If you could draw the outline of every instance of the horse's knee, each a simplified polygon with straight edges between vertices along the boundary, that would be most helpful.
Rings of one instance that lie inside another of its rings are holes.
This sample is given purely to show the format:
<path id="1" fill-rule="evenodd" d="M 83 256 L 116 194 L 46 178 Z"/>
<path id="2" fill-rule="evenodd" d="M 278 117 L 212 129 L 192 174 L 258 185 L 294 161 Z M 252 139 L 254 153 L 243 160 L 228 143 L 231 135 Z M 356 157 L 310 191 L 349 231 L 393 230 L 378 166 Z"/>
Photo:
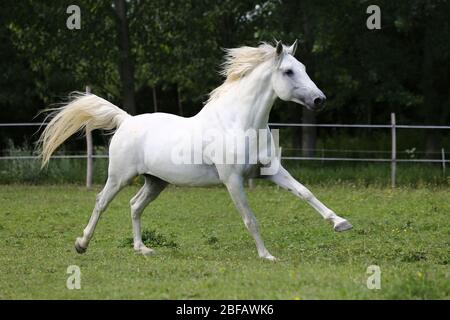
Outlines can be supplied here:
<path id="1" fill-rule="evenodd" d="M 101 191 L 96 197 L 95 208 L 97 211 L 97 212 L 101 213 L 105 210 L 106 206 L 106 204 L 103 198 L 103 195 Z"/>
<path id="2" fill-rule="evenodd" d="M 131 218 L 134 220 L 139 219 L 143 210 L 140 208 L 135 206 L 131 206 Z"/>
<path id="3" fill-rule="evenodd" d="M 136 197 L 133 197 L 129 202 L 129 204 L 132 212 L 136 207 L 137 200 Z"/>
<path id="4" fill-rule="evenodd" d="M 98 204 L 101 200 L 103 192 L 99 192 L 96 196 L 96 204 Z"/>
<path id="5" fill-rule="evenodd" d="M 314 194 L 313 196 L 312 192 L 305 188 L 300 188 L 298 191 L 298 195 L 304 200 L 308 202 L 314 199 Z"/>
<path id="6" fill-rule="evenodd" d="M 140 215 L 143 210 L 144 205 L 145 207 L 145 202 L 147 202 L 148 201 L 150 197 L 150 193 L 146 191 L 142 192 L 141 192 L 130 200 L 129 205 L 130 203 L 131 213 L 131 217 L 134 219 L 139 218 Z"/>
<path id="7" fill-rule="evenodd" d="M 253 231 L 253 230 L 257 230 L 258 227 L 257 222 L 255 218 L 248 217 L 247 219 L 247 216 L 244 220 L 244 225 L 245 223 L 246 228 Z"/>

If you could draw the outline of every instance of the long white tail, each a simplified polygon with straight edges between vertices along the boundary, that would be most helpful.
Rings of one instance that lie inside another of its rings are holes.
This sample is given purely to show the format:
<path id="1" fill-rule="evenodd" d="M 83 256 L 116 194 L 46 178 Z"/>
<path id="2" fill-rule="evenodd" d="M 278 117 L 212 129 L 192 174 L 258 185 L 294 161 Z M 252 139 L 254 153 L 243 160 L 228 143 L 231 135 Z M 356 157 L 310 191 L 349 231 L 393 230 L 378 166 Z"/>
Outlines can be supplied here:
<path id="1" fill-rule="evenodd" d="M 42 168 L 48 163 L 51 156 L 58 147 L 73 134 L 82 129 L 90 130 L 99 129 L 112 130 L 119 127 L 124 120 L 131 116 L 123 110 L 109 102 L 93 94 L 76 93 L 76 97 L 69 103 L 61 107 L 47 110 L 51 112 L 46 119 L 51 119 L 40 137 L 38 141 L 38 146 L 39 154 L 42 160 Z"/>

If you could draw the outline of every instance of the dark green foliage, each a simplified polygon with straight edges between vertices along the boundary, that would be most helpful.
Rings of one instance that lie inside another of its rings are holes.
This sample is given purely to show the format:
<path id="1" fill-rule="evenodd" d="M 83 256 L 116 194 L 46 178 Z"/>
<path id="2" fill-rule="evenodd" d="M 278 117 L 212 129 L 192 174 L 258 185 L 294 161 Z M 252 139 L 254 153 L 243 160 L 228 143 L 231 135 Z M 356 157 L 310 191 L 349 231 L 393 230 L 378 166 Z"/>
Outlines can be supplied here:
<path id="1" fill-rule="evenodd" d="M 159 111 L 192 115 L 200 110 L 208 92 L 222 82 L 217 73 L 223 54 L 221 49 L 281 39 L 288 44 L 299 38 L 298 59 L 306 64 L 308 73 L 328 97 L 327 108 L 315 116 L 318 123 L 388 123 L 391 112 L 396 112 L 398 123 L 448 125 L 450 108 L 450 28 L 448 18 L 450 14 L 450 1 L 438 0 L 378 1 L 382 16 L 381 30 L 367 30 L 366 25 L 368 1 L 269 0 L 256 5 L 254 1 L 230 0 L 223 1 L 195 0 L 172 2 L 158 1 L 129 1 L 127 14 L 133 63 L 137 113 L 153 112 L 153 86 L 156 92 Z M 117 22 L 112 1 L 79 0 L 82 23 L 81 31 L 66 29 L 67 7 L 72 1 L 3 1 L 0 16 L 0 122 L 39 121 L 43 117 L 33 118 L 39 110 L 63 99 L 72 90 L 82 90 L 89 84 L 94 92 L 122 106 L 117 27 Z M 342 130 L 319 130 L 317 148 L 330 148 L 333 144 L 343 149 L 342 140 L 357 149 L 366 149 L 365 141 L 372 140 L 376 145 L 375 149 L 389 150 L 390 140 L 380 131 L 367 132 L 368 139 L 358 139 L 359 133 Z M 443 147 L 449 151 L 448 131 L 407 132 L 408 137 L 399 142 L 401 150 L 414 148 L 432 158 Z M 0 128 L 0 154 L 4 155 L 10 138 L 16 145 L 31 144 L 38 138 L 28 128 Z M 278 101 L 271 115 L 271 122 L 301 122 L 302 107 Z M 284 147 L 296 146 L 302 137 L 298 130 L 292 130 L 283 142 Z M 83 141 L 76 141 L 74 149 L 84 149 Z"/>
<path id="2" fill-rule="evenodd" d="M 142 239 L 145 245 L 150 248 L 157 247 L 166 247 L 175 249 L 180 246 L 173 240 L 168 238 L 163 234 L 159 233 L 155 230 L 144 229 L 142 232 Z M 128 248 L 133 246 L 133 237 L 127 237 L 129 238 L 122 239 L 119 244 L 119 247 Z"/>

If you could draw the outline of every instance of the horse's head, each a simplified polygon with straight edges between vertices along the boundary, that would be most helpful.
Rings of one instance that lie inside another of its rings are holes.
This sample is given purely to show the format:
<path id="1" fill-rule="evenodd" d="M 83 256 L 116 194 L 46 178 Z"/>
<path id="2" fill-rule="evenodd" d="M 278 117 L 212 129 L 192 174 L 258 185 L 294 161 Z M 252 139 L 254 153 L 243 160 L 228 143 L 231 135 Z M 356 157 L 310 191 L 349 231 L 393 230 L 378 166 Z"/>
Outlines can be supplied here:
<path id="1" fill-rule="evenodd" d="M 297 41 L 289 48 L 283 46 L 280 40 L 276 45 L 275 68 L 272 77 L 272 86 L 277 96 L 284 101 L 292 101 L 303 105 L 312 110 L 318 110 L 322 109 L 326 100 L 326 96 L 324 94 L 309 77 L 303 64 L 297 60 L 294 56 L 297 45 Z"/>

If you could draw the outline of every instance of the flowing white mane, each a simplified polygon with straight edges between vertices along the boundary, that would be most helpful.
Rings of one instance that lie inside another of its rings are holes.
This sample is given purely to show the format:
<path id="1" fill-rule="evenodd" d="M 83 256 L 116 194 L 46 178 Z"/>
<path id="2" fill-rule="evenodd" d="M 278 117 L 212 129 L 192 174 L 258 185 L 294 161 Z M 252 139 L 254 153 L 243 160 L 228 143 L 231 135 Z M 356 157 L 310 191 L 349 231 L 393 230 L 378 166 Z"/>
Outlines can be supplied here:
<path id="1" fill-rule="evenodd" d="M 225 49 L 225 60 L 222 65 L 222 69 L 219 73 L 226 78 L 225 82 L 215 89 L 209 94 L 209 98 L 207 102 L 210 102 L 218 98 L 221 94 L 229 89 L 231 85 L 241 78 L 243 77 L 260 64 L 274 57 L 275 53 L 275 48 L 269 44 L 263 43 L 257 47 L 253 47 L 245 46 L 237 48 Z"/>

